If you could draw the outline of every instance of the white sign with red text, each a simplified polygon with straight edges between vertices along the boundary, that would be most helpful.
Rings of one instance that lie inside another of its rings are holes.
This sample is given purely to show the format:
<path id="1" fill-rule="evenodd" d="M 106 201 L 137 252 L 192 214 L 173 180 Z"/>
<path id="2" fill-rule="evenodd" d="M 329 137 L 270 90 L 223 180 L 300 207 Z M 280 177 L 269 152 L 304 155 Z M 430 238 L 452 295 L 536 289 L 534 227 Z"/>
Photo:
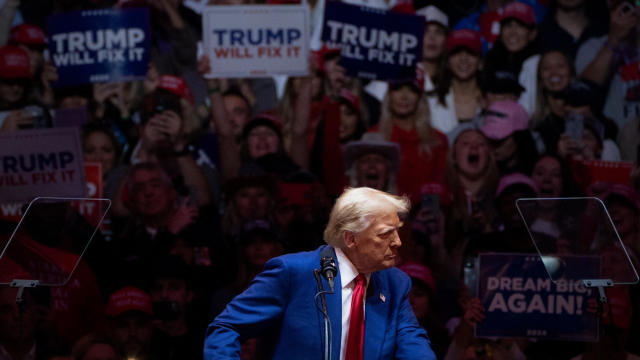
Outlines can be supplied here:
<path id="1" fill-rule="evenodd" d="M 206 76 L 213 78 L 262 77 L 274 75 L 307 76 L 309 71 L 309 7 L 304 5 L 284 5 L 208 6 L 203 11 L 203 34 L 205 53 L 209 56 L 212 72 Z"/>
<path id="2" fill-rule="evenodd" d="M 39 129 L 0 133 L 0 203 L 28 201 L 38 196 L 57 197 L 82 197 L 86 195 L 87 191 L 79 130 L 75 128 L 56 128 L 52 129 Z"/>

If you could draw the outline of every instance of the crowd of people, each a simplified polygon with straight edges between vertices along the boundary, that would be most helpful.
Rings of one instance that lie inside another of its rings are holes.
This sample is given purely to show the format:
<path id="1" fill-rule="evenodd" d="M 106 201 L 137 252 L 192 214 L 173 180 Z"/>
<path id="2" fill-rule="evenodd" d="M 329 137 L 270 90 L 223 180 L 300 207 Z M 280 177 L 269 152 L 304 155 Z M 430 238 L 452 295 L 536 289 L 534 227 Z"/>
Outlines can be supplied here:
<path id="1" fill-rule="evenodd" d="M 234 296 L 242 292 L 269 259 L 287 253 L 313 250 L 323 243 L 322 235 L 334 200 L 347 187 L 369 187 L 410 198 L 412 209 L 401 230 L 402 246 L 398 266 L 412 278 L 411 304 L 421 326 L 426 329 L 438 359 L 592 359 L 603 353 L 615 359 L 640 359 L 640 293 L 637 285 L 610 289 L 611 303 L 600 313 L 601 341 L 593 343 L 530 339 L 476 338 L 472 327 L 485 319 L 482 303 L 464 281 L 464 267 L 484 252 L 535 253 L 536 249 L 514 203 L 517 198 L 595 196 L 606 204 L 613 223 L 637 268 L 640 254 L 640 175 L 635 165 L 626 180 L 604 183 L 588 164 L 600 161 L 611 166 L 640 162 L 640 3 L 620 0 L 520 0 L 453 1 L 421 0 L 406 2 L 354 0 L 345 2 L 413 14 L 425 18 L 422 57 L 413 78 L 382 82 L 349 77 L 340 60 L 340 50 L 323 45 L 311 52 L 308 77 L 213 79 L 203 76 L 211 71 L 209 59 L 197 52 L 202 36 L 202 19 L 181 0 L 116 1 L 112 0 L 0 0 L 0 131 L 9 132 L 51 127 L 55 114 L 66 109 L 82 109 L 88 119 L 81 129 L 83 161 L 101 163 L 105 198 L 112 200 L 108 228 L 95 236 L 70 281 L 61 287 L 26 289 L 22 305 L 16 304 L 17 288 L 0 286 L 0 359 L 201 359 L 206 327 Z M 149 7 L 152 39 L 147 77 L 134 81 L 55 88 L 58 73 L 47 55 L 46 16 L 70 11 L 131 6 Z M 266 338 L 243 339 L 241 359 L 268 358 Z M 254 3 L 241 0 L 211 0 L 210 6 Z M 563 230 L 549 225 L 539 231 L 557 239 Z M 545 213 L 549 224 L 563 214 L 552 206 Z M 73 244 L 61 238 L 56 247 L 73 253 Z M 1 219 L 3 237 L 17 224 Z M 266 0 L 274 6 L 291 1 Z M 309 1 L 312 12 L 321 2 Z"/>

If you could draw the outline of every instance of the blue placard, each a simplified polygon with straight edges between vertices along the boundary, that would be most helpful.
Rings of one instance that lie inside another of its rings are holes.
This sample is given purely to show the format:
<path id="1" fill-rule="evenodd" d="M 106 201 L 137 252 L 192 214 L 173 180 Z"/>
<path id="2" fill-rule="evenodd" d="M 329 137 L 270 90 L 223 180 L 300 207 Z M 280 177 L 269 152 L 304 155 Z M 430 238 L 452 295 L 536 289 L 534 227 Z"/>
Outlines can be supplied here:
<path id="1" fill-rule="evenodd" d="M 383 80 L 402 79 L 413 79 L 415 75 L 415 66 L 421 60 L 422 52 L 422 40 L 424 29 L 424 18 L 420 16 L 403 14 L 361 6 L 350 5 L 336 1 L 328 1 L 326 5 L 322 36 L 322 40 L 331 48 L 341 48 L 341 55 L 340 64 L 346 68 L 348 75 L 362 78 Z"/>
<path id="2" fill-rule="evenodd" d="M 485 309 L 485 320 L 476 325 L 476 337 L 514 337 L 523 338 L 527 337 L 558 340 L 585 341 L 596 341 L 598 337 L 598 316 L 586 312 L 588 299 L 595 297 L 597 290 L 583 287 L 581 279 L 598 278 L 600 273 L 600 258 L 593 256 L 562 256 L 563 276 L 554 284 L 550 279 L 538 255 L 514 254 L 480 254 L 479 261 L 478 295 Z"/>
<path id="3" fill-rule="evenodd" d="M 59 80 L 54 86 L 72 86 L 98 82 L 109 82 L 126 81 L 144 77 L 148 71 L 150 41 L 149 12 L 147 8 L 123 9 L 106 9 L 76 12 L 53 15 L 48 18 L 49 49 L 51 60 L 57 69 Z"/>

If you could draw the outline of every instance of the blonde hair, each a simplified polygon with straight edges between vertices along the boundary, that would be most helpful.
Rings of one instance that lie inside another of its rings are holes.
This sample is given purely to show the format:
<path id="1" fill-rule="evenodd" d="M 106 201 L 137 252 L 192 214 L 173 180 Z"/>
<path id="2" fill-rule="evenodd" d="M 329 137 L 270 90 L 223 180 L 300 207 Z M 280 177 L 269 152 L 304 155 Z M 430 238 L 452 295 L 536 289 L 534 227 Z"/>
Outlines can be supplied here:
<path id="1" fill-rule="evenodd" d="M 430 154 L 432 148 L 441 145 L 439 137 L 435 136 L 431 125 L 429 108 L 426 95 L 422 92 L 419 96 L 417 107 L 414 118 L 414 125 L 416 129 L 420 143 L 420 152 Z M 390 141 L 393 124 L 389 95 L 389 90 L 385 96 L 381 108 L 381 112 L 378 131 L 383 135 L 385 139 Z"/>
<path id="2" fill-rule="evenodd" d="M 347 188 L 337 200 L 331 212 L 327 226 L 324 232 L 324 241 L 328 244 L 336 248 L 340 248 L 344 247 L 343 234 L 346 230 L 353 233 L 359 233 L 368 228 L 371 224 L 375 215 L 384 214 L 392 211 L 401 214 L 408 214 L 410 207 L 410 200 L 405 196 L 401 197 L 371 188 L 367 187 L 361 187 L 357 188 Z"/>

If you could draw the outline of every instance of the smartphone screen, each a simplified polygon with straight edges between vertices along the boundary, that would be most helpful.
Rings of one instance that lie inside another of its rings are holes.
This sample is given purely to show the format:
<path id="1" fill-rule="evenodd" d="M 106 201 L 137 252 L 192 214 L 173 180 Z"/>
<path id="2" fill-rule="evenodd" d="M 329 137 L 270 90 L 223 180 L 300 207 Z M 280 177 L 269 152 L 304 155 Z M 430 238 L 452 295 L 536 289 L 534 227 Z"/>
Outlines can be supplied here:
<path id="1" fill-rule="evenodd" d="M 438 194 L 425 194 L 422 198 L 422 203 L 421 205 L 423 208 L 430 209 L 434 214 L 439 212 L 440 210 L 440 198 Z"/>
<path id="2" fill-rule="evenodd" d="M 574 113 L 569 113 L 565 118 L 565 132 L 574 140 L 578 142 L 582 142 L 584 123 L 584 117 L 582 114 Z"/>

